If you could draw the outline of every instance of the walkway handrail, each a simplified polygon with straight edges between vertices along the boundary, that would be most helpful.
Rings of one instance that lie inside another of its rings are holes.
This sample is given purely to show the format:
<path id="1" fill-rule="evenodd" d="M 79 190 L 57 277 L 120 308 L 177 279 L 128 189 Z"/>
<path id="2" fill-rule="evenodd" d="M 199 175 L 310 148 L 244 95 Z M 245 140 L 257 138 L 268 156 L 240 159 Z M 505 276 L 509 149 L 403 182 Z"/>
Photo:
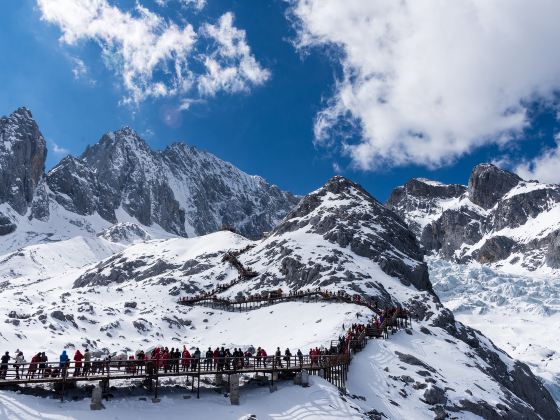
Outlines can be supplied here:
<path id="1" fill-rule="evenodd" d="M 271 355 L 265 357 L 251 356 L 244 356 L 217 358 L 195 357 L 174 359 L 151 358 L 140 360 L 97 360 L 89 362 L 83 362 L 70 361 L 65 364 L 57 362 L 9 364 L 0 368 L 0 385 L 10 383 L 24 384 L 29 383 L 53 383 L 72 380 L 79 381 L 90 381 L 108 379 L 114 380 L 136 378 L 153 378 L 156 372 L 160 376 L 177 376 L 198 374 L 199 365 L 202 374 L 211 374 L 223 372 L 233 373 L 267 372 L 271 370 L 273 365 L 275 370 L 297 371 L 303 369 L 316 369 L 336 366 L 348 363 L 348 354 L 313 355 L 304 355 L 300 358 L 296 355 L 291 357 Z"/>

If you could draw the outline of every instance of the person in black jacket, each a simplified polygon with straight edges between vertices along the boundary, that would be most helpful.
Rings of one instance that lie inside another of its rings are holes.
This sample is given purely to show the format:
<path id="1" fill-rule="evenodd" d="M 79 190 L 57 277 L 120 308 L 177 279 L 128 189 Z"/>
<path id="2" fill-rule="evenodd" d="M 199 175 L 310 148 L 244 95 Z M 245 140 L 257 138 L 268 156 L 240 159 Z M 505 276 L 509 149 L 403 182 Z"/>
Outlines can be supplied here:
<path id="1" fill-rule="evenodd" d="M 7 369 L 8 371 L 8 365 L 9 361 L 11 358 L 8 351 L 6 351 L 4 355 L 0 358 L 0 379 L 6 379 Z"/>
<path id="2" fill-rule="evenodd" d="M 292 355 L 289 349 L 287 348 L 286 347 L 284 359 L 286 362 L 288 368 L 290 367 L 291 363 L 291 357 Z"/>
<path id="3" fill-rule="evenodd" d="M 275 353 L 275 359 L 277 366 L 278 367 L 282 368 L 283 366 L 281 361 L 281 357 L 282 355 L 281 351 L 279 347 L 277 347 L 277 349 Z"/>
<path id="4" fill-rule="evenodd" d="M 205 365 L 205 370 L 211 370 L 212 364 L 213 352 L 209 346 L 205 356 L 205 360 L 204 367 Z"/>

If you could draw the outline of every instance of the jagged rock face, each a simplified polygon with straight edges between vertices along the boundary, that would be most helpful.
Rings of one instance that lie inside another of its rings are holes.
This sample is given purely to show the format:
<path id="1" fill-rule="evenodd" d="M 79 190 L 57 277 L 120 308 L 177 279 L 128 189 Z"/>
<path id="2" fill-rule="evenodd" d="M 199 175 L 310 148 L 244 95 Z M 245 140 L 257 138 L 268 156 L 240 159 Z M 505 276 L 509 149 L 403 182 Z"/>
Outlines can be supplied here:
<path id="1" fill-rule="evenodd" d="M 112 204 L 109 195 L 102 193 L 94 172 L 86 165 L 81 161 L 71 156 L 67 156 L 57 166 L 50 171 L 47 178 L 47 182 L 55 200 L 69 211 L 82 215 L 91 215 L 97 212 L 104 218 L 112 223 L 116 222 L 116 218 Z"/>
<path id="2" fill-rule="evenodd" d="M 347 249 L 356 255 L 377 263 L 383 272 L 390 276 L 399 278 L 404 285 L 413 285 L 419 290 L 431 290 L 427 267 L 423 262 L 423 255 L 414 235 L 396 214 L 384 207 L 360 186 L 345 178 L 337 176 L 333 178 L 322 188 L 306 196 L 286 217 L 267 240 L 261 252 L 264 258 L 281 266 L 280 273 L 284 276 L 283 280 L 295 288 L 302 288 L 312 286 L 323 286 L 339 282 L 354 283 L 361 279 L 361 273 L 356 273 L 344 268 L 349 257 L 336 249 Z M 309 265 L 297 249 L 290 249 L 289 242 L 293 236 L 301 234 L 319 236 L 333 250 Z M 382 295 L 386 292 L 383 288 L 377 288 Z"/>
<path id="3" fill-rule="evenodd" d="M 392 192 L 387 202 L 388 207 L 404 217 L 410 228 L 419 238 L 424 227 L 423 219 L 441 213 L 441 203 L 447 200 L 459 197 L 464 194 L 466 190 L 465 186 L 456 184 L 448 185 L 424 179 L 412 179 L 404 185 L 396 188 Z"/>
<path id="4" fill-rule="evenodd" d="M 144 241 L 151 239 L 150 235 L 143 229 L 139 226 L 133 223 L 119 223 L 108 228 L 97 235 L 111 242 L 125 244 Z"/>
<path id="5" fill-rule="evenodd" d="M 30 112 L 25 108 L 20 108 L 9 116 L 0 118 L 0 203 L 7 203 L 22 216 L 26 213 L 29 206 L 32 203 L 35 191 L 44 174 L 44 169 L 47 152 L 45 141 Z"/>
<path id="6" fill-rule="evenodd" d="M 468 195 L 472 202 L 486 209 L 492 208 L 498 201 L 503 196 L 521 181 L 521 178 L 510 172 L 502 170 L 491 164 L 480 164 L 475 167 L 471 174 L 468 185 Z"/>
<path id="7" fill-rule="evenodd" d="M 556 243 L 560 226 L 560 185 L 541 184 L 535 181 L 524 181 L 516 175 L 487 164 L 482 164 L 474 167 L 467 189 L 455 197 L 445 196 L 426 187 L 427 193 L 423 195 L 414 193 L 415 189 L 403 187 L 397 188 L 386 205 L 400 214 L 417 234 L 425 250 L 437 252 L 446 259 L 463 262 L 474 259 L 482 263 L 520 265 L 525 269 L 534 270 L 545 265 L 558 269 L 558 248 Z M 452 191 L 459 193 L 462 189 L 452 185 Z M 415 183 L 433 183 L 433 181 L 415 180 Z M 446 191 L 444 184 L 437 184 L 442 186 L 440 190 Z"/>
<path id="8" fill-rule="evenodd" d="M 218 230 L 223 225 L 231 226 L 247 237 L 256 238 L 272 228 L 299 200 L 294 196 L 266 183 L 263 179 L 247 175 L 231 165 L 207 153 L 182 144 L 175 144 L 160 152 L 154 151 L 130 127 L 104 135 L 98 143 L 88 148 L 79 159 L 68 157 L 48 173 L 49 186 L 57 201 L 67 209 L 80 214 L 92 214 L 96 212 L 105 219 L 114 223 L 117 218 L 115 212 L 120 206 L 143 225 L 157 224 L 169 232 L 183 236 L 201 235 Z"/>

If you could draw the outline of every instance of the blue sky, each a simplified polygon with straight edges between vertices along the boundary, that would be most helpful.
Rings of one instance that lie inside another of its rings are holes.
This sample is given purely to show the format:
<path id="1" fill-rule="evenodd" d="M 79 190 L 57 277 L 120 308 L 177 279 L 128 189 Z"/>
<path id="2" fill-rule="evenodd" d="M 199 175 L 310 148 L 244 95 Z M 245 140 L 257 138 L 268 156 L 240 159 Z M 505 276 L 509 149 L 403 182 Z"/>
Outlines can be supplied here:
<path id="1" fill-rule="evenodd" d="M 169 72 L 180 58 L 166 60 L 135 79 L 136 94 L 125 84 L 118 42 L 107 48 L 107 32 L 84 32 L 82 27 L 68 27 L 75 18 L 64 11 L 64 0 L 25 0 L 5 2 L 0 19 L 0 114 L 5 116 L 21 105 L 30 108 L 49 144 L 48 168 L 52 167 L 67 153 L 79 155 L 87 145 L 96 142 L 103 133 L 127 125 L 137 129 L 151 146 L 159 149 L 179 139 L 206 150 L 252 174 L 257 174 L 287 190 L 303 195 L 321 185 L 337 172 L 357 181 L 382 201 L 394 187 L 417 175 L 447 182 L 465 183 L 473 165 L 483 161 L 495 161 L 528 177 L 534 176 L 550 182 L 559 182 L 557 171 L 551 170 L 559 162 L 555 137 L 558 131 L 557 102 L 560 68 L 555 51 L 545 58 L 536 46 L 550 41 L 551 33 L 537 12 L 529 14 L 541 24 L 526 29 L 542 28 L 543 36 L 532 38 L 522 31 L 509 45 L 506 38 L 485 55 L 470 57 L 468 53 L 457 57 L 461 67 L 450 62 L 454 55 L 427 42 L 427 51 L 418 54 L 418 43 L 438 34 L 412 23 L 413 38 L 396 29 L 391 54 L 372 46 L 376 41 L 375 25 L 402 23 L 401 11 L 382 12 L 355 4 L 359 16 L 370 16 L 371 28 L 358 23 L 349 10 L 337 10 L 343 2 L 324 1 L 321 14 L 311 7 L 313 2 L 207 0 L 197 5 L 186 0 L 140 1 L 166 28 L 173 23 L 180 31 L 190 24 L 198 37 L 194 48 L 186 53 L 189 76 L 197 87 L 183 88 L 157 96 L 147 93 L 159 80 L 173 87 Z M 241 69 L 248 62 L 252 71 L 228 84 L 201 93 L 201 80 L 209 81 L 203 63 L 207 56 Z M 245 30 L 243 44 L 233 57 L 225 58 L 210 35 L 224 14 L 233 17 L 234 30 Z M 97 0 L 111 11 L 117 10 L 138 20 L 141 14 L 135 1 Z M 487 44 L 489 40 L 467 37 L 458 46 Z M 540 62 L 526 68 L 515 62 L 518 56 Z M 493 70 L 484 70 L 485 61 L 489 68 L 512 73 L 512 77 L 492 74 Z M 402 81 L 419 73 L 420 81 L 412 86 Z M 507 49 L 527 39 L 516 55 Z M 511 10 L 512 23 L 527 10 Z M 462 12 L 459 24 L 476 25 Z M 407 15 L 422 17 L 422 10 L 409 10 Z M 96 3 L 92 0 L 78 0 L 78 6 Z M 77 38 L 73 42 L 60 38 L 63 34 Z M 339 19 L 332 24 L 325 10 Z M 449 20 L 453 10 L 439 18 Z M 477 11 L 494 17 L 491 10 Z M 189 101 L 188 110 L 179 108 Z M 502 34 L 489 34 L 494 40 Z"/>

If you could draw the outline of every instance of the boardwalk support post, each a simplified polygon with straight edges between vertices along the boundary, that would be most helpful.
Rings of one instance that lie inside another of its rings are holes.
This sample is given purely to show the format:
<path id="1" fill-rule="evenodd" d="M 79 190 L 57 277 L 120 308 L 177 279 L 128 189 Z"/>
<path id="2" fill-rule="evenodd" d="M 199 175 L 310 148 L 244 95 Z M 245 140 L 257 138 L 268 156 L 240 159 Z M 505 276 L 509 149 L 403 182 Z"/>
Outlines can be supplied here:
<path id="1" fill-rule="evenodd" d="M 309 385 L 309 372 L 305 369 L 304 368 L 301 372 L 301 383 L 302 387 L 308 387 Z"/>
<path id="2" fill-rule="evenodd" d="M 159 377 L 159 367 L 156 361 L 156 368 L 155 366 L 156 372 L 155 390 L 155 394 L 153 399 L 152 400 L 153 403 L 159 403 L 160 401 L 160 399 L 158 397 Z"/>
<path id="3" fill-rule="evenodd" d="M 62 375 L 63 377 L 61 391 L 61 402 L 65 401 L 64 400 L 64 394 L 65 386 L 66 382 L 67 368 L 63 369 L 62 370 Z"/>
<path id="4" fill-rule="evenodd" d="M 232 405 L 239 405 L 239 374 L 232 374 L 234 375 L 230 375 L 229 379 L 230 401 Z"/>
<path id="5" fill-rule="evenodd" d="M 201 369 L 200 362 L 199 360 L 198 369 L 197 387 L 197 399 L 201 398 L 200 397 L 200 383 Z M 193 379 L 193 384 L 194 382 L 194 377 Z"/>
<path id="6" fill-rule="evenodd" d="M 96 385 L 92 391 L 92 395 L 91 399 L 90 408 L 92 410 L 100 410 L 105 408 L 103 404 L 102 405 L 103 385 L 103 381 L 100 381 L 98 385 Z"/>

